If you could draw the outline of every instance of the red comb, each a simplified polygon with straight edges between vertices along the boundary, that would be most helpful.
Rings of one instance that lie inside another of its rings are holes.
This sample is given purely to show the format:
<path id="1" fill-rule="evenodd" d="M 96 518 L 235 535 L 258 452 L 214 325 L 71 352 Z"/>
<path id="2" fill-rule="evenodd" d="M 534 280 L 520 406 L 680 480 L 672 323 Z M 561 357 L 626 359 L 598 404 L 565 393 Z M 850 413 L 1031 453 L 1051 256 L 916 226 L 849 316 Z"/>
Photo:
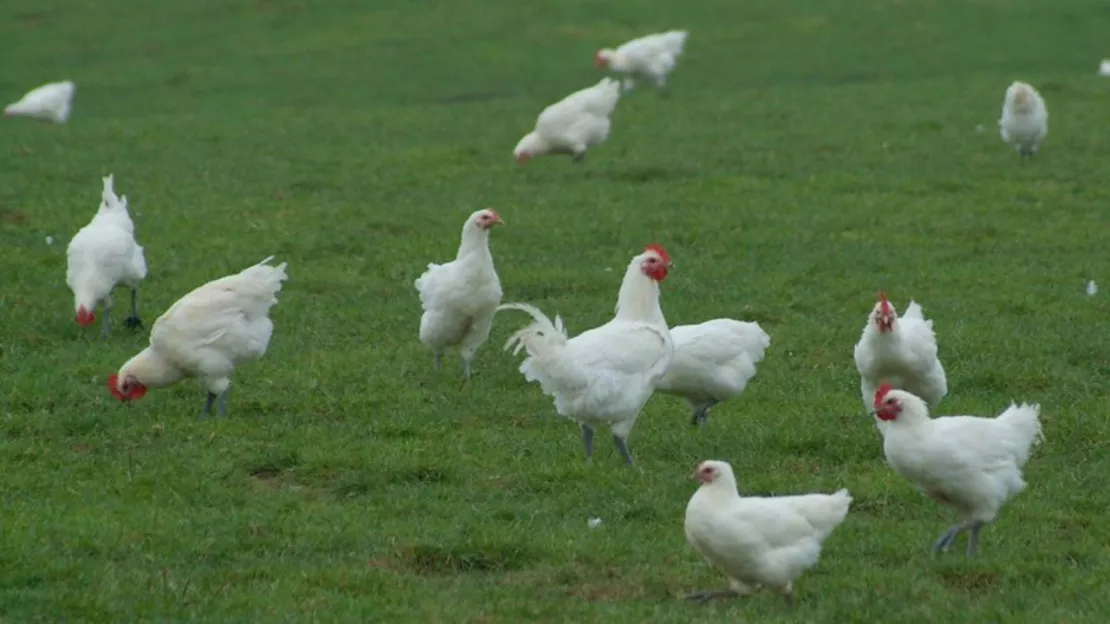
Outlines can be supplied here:
<path id="1" fill-rule="evenodd" d="M 113 374 L 108 378 L 107 385 L 111 393 L 117 400 L 126 401 L 127 397 L 120 392 L 118 388 L 118 374 Z"/>
<path id="2" fill-rule="evenodd" d="M 892 311 L 887 297 L 883 291 L 880 291 L 878 294 L 881 304 L 881 310 L 884 314 L 888 314 Z"/>
<path id="3" fill-rule="evenodd" d="M 94 313 L 93 313 L 83 306 L 80 306 L 75 317 L 76 323 L 83 327 L 91 326 L 95 321 L 96 318 Z"/>
<path id="4" fill-rule="evenodd" d="M 658 254 L 665 263 L 670 264 L 670 260 L 669 256 L 665 250 L 659 245 L 655 243 L 651 243 L 645 247 L 645 251 L 653 251 Z"/>
<path id="5" fill-rule="evenodd" d="M 890 391 L 894 390 L 893 386 L 889 384 L 882 384 L 876 391 L 874 399 L 874 403 L 876 406 L 880 405 L 885 397 Z"/>

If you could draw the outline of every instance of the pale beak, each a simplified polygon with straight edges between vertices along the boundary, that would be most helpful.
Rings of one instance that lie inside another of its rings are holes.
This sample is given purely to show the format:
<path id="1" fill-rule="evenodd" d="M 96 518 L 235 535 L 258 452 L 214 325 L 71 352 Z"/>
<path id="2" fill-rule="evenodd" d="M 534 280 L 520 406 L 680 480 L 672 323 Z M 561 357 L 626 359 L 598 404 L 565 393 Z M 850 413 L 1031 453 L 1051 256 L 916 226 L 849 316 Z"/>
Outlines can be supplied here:
<path id="1" fill-rule="evenodd" d="M 497 216 L 498 217 L 495 217 L 492 223 L 497 224 L 505 225 L 505 224 L 501 217 Z"/>

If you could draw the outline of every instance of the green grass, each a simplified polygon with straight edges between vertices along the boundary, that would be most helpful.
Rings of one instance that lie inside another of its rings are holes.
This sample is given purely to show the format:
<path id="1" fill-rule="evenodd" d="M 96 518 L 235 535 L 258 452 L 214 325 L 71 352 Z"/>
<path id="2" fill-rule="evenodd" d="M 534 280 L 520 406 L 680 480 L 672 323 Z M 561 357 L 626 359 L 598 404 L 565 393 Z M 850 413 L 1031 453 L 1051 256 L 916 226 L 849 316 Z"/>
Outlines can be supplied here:
<path id="1" fill-rule="evenodd" d="M 15 0 L 0 7 L 0 94 L 9 102 L 41 82 L 69 78 L 79 83 L 74 115 L 65 127 L 9 119 L 0 122 L 0 376 L 0 621 L 710 622 L 1105 622 L 1110 617 L 1107 453 L 1110 356 L 1107 297 L 1083 294 L 1088 278 L 1107 283 L 1107 110 L 1110 82 L 1094 76 L 1110 27 L 1110 8 L 1094 0 L 627 2 L 463 0 L 436 12 L 428 3 L 186 2 Z M 774 342 L 747 393 L 715 410 L 704 433 L 690 428 L 684 404 L 670 397 L 653 397 L 630 439 L 643 473 L 624 468 L 608 444 L 586 465 L 577 433 L 499 347 L 524 316 L 501 316 L 466 388 L 454 357 L 438 376 L 417 336 L 419 302 L 411 283 L 428 262 L 452 258 L 463 217 L 488 204 L 509 224 L 493 233 L 493 249 L 508 301 L 523 300 L 564 316 L 574 334 L 610 319 L 622 266 L 649 241 L 664 243 L 678 267 L 664 284 L 664 309 L 672 325 L 725 316 L 760 321 Z M 951 391 L 939 412 L 995 414 L 1013 399 L 1041 402 L 1047 440 L 1027 466 L 1028 487 L 984 533 L 981 558 L 932 560 L 927 548 L 951 518 L 887 469 L 876 430 L 861 413 L 852 347 L 880 287 L 902 307 L 914 296 L 936 324 Z M 147 342 L 118 324 L 107 342 L 77 328 L 64 278 L 66 243 L 96 210 L 101 176 L 111 172 L 129 200 L 151 271 L 141 293 L 147 324 L 193 287 L 273 255 L 290 264 L 268 355 L 236 373 L 227 419 L 199 420 L 204 391 L 192 381 L 153 392 L 129 409 L 109 397 L 104 379 Z M 798 582 L 799 604 L 791 610 L 773 594 L 701 607 L 675 599 L 681 592 L 725 583 L 685 543 L 681 524 L 696 461 L 730 460 L 748 493 L 851 490 L 856 502 L 817 566 Z M 672 26 L 693 33 L 667 99 L 639 89 L 619 104 L 611 138 L 578 166 L 561 157 L 515 167 L 510 150 L 544 105 L 597 80 L 593 50 Z M 1004 88 L 1018 77 L 1042 89 L 1052 115 L 1049 139 L 1034 163 L 1023 167 L 996 134 Z"/>

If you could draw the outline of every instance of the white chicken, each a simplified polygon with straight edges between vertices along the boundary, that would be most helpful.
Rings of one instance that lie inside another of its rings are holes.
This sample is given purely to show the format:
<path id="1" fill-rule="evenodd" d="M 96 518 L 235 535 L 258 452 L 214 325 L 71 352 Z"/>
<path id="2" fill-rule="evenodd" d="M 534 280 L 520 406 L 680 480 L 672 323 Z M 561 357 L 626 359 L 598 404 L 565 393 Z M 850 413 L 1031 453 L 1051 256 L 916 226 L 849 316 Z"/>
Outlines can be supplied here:
<path id="1" fill-rule="evenodd" d="M 599 69 L 607 68 L 624 76 L 623 85 L 625 92 L 634 88 L 636 78 L 649 80 L 659 88 L 665 87 L 667 77 L 676 66 L 678 58 L 683 52 L 688 33 L 682 29 L 648 35 L 626 42 L 614 50 L 607 48 L 599 50 L 595 53 L 595 63 Z"/>
<path id="2" fill-rule="evenodd" d="M 945 370 L 938 357 L 938 348 L 932 321 L 924 318 L 921 306 L 912 300 L 900 319 L 884 293 L 879 292 L 879 299 L 869 317 L 860 339 L 854 350 L 854 360 L 861 379 L 861 394 L 865 410 L 870 414 L 875 390 L 885 382 L 921 397 L 930 405 L 936 407 L 948 392 Z M 880 421 L 876 421 L 880 430 L 886 425 Z"/>
<path id="3" fill-rule="evenodd" d="M 496 310 L 501 301 L 502 290 L 489 247 L 489 232 L 493 226 L 504 222 L 495 210 L 489 208 L 472 213 L 464 223 L 461 240 L 455 260 L 441 265 L 429 263 L 426 272 L 415 281 L 415 287 L 419 294 L 423 310 L 419 331 L 419 339 L 434 352 L 436 371 L 440 370 L 443 352 L 446 348 L 457 346 L 464 365 L 465 379 L 469 380 L 471 373 L 470 363 L 478 348 L 488 340 Z"/>
<path id="4" fill-rule="evenodd" d="M 108 379 L 108 387 L 114 397 L 124 402 L 140 399 L 151 388 L 164 387 L 188 377 L 198 377 L 209 393 L 202 413 L 207 415 L 218 397 L 218 415 L 225 415 L 231 375 L 236 366 L 248 360 L 259 358 L 266 352 L 273 330 L 269 312 L 286 277 L 286 263 L 269 267 L 272 256 L 239 273 L 208 282 L 182 297 L 157 319 L 150 334 L 150 346 L 130 359 Z"/>
<path id="5" fill-rule="evenodd" d="M 691 425 L 706 425 L 709 409 L 720 402 L 742 393 L 750 380 L 756 373 L 756 364 L 762 360 L 771 340 L 757 323 L 722 318 L 707 321 L 697 325 L 685 325 L 669 328 L 675 347 L 675 356 L 664 377 L 656 386 L 657 391 L 682 396 L 693 409 Z"/>
<path id="6" fill-rule="evenodd" d="M 1048 112 L 1044 101 L 1036 89 L 1026 83 L 1015 81 L 1007 88 L 999 122 L 1000 134 L 1001 138 L 1018 152 L 1022 161 L 1033 156 L 1048 133 Z"/>
<path id="7" fill-rule="evenodd" d="M 538 117 L 533 131 L 524 136 L 514 148 L 514 156 L 518 164 L 522 164 L 534 157 L 549 154 L 570 154 L 574 162 L 582 162 L 589 148 L 606 140 L 610 130 L 610 118 L 620 97 L 620 84 L 606 77 L 595 85 L 578 91 L 545 108 Z"/>
<path id="8" fill-rule="evenodd" d="M 792 599 L 794 582 L 804 571 L 817 564 L 824 541 L 847 516 L 852 499 L 847 489 L 842 489 L 833 494 L 815 494 L 767 497 L 740 497 L 732 467 L 724 461 L 707 460 L 699 464 L 692 476 L 702 484 L 686 506 L 685 531 L 688 543 L 712 565 L 723 571 L 729 579 L 729 589 L 700 591 L 687 594 L 686 599 L 704 602 L 715 598 L 747 596 L 762 586 Z"/>
<path id="9" fill-rule="evenodd" d="M 34 89 L 27 93 L 19 100 L 7 106 L 4 112 L 7 117 L 21 116 L 53 122 L 57 124 L 64 124 L 69 118 L 76 89 L 75 83 L 68 81 L 62 81 L 43 85 Z"/>
<path id="10" fill-rule="evenodd" d="M 513 309 L 525 312 L 532 316 L 534 323 L 514 333 L 504 346 L 515 354 L 523 347 L 528 354 L 519 369 L 527 381 L 538 381 L 544 394 L 553 396 L 557 413 L 580 423 L 587 461 L 593 453 L 594 425 L 608 424 L 616 447 L 627 464 L 634 463 L 627 447 L 627 438 L 640 413 L 674 356 L 674 347 L 659 302 L 659 282 L 666 278 L 671 262 L 664 249 L 654 244 L 633 258 L 627 269 L 619 292 L 615 317 L 611 321 L 568 340 L 561 318 L 557 316 L 553 322 L 534 306 L 521 303 L 503 304 L 498 310 Z"/>
<path id="11" fill-rule="evenodd" d="M 938 503 L 951 507 L 960 514 L 962 522 L 949 528 L 933 546 L 934 553 L 946 551 L 962 531 L 970 531 L 966 555 L 973 556 L 977 549 L 979 533 L 982 526 L 993 521 L 1003 504 L 1026 487 L 1022 471 L 1029 457 L 1032 445 L 1043 439 L 1039 417 L 1040 405 L 1013 404 L 997 417 L 951 416 L 932 419 L 924 401 L 910 393 L 883 384 L 874 396 L 875 415 L 889 425 L 883 430 L 885 458 L 892 469 Z"/>
<path id="12" fill-rule="evenodd" d="M 114 176 L 110 174 L 103 178 L 102 200 L 94 218 L 76 234 L 68 245 L 66 282 L 74 296 L 75 321 L 84 328 L 95 322 L 95 308 L 103 303 L 101 337 L 106 337 L 110 332 L 111 291 L 121 284 L 131 290 L 131 314 L 125 320 L 125 326 L 138 329 L 142 324 L 137 308 L 138 286 L 147 274 L 144 250 L 134 239 L 134 225 L 129 215 L 127 196 L 118 197 L 113 189 Z"/>

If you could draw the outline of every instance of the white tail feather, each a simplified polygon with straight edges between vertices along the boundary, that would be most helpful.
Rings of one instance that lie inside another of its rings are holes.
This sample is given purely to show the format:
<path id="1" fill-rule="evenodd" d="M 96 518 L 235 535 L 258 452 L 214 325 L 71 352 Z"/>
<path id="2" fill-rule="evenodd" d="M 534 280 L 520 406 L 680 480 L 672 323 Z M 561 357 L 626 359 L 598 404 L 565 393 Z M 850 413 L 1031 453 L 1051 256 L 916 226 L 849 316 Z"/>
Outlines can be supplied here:
<path id="1" fill-rule="evenodd" d="M 514 356 L 523 347 L 531 357 L 550 351 L 551 347 L 565 345 L 567 341 L 566 331 L 560 316 L 556 315 L 554 322 L 550 319 L 538 308 L 529 304 L 521 303 L 509 303 L 498 306 L 496 312 L 504 310 L 517 310 L 527 313 L 533 318 L 534 322 L 512 334 L 505 344 L 503 350 L 513 349 Z"/>

